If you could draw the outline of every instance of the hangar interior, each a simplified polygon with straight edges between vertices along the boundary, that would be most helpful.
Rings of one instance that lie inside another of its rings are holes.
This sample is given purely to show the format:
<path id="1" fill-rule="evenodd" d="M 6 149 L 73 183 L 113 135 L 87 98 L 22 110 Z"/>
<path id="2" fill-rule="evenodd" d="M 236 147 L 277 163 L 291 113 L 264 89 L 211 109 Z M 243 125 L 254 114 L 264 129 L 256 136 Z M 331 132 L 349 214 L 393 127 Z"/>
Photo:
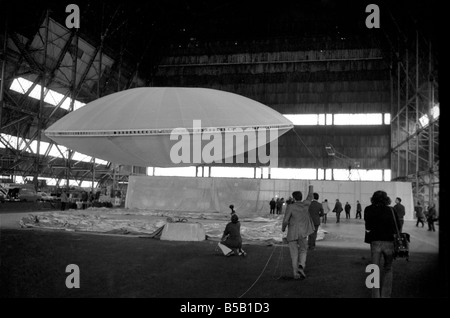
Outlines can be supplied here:
<path id="1" fill-rule="evenodd" d="M 413 200 L 425 203 L 439 201 L 439 103 L 436 40 L 431 19 L 432 12 L 424 1 L 412 4 L 380 2 L 381 29 L 365 27 L 366 3 L 315 1 L 281 3 L 278 7 L 260 6 L 255 10 L 256 2 L 226 1 L 214 2 L 153 1 L 130 7 L 126 2 L 80 1 L 80 28 L 67 28 L 66 5 L 43 1 L 29 4 L 28 11 L 9 3 L 1 13 L 0 159 L 1 183 L 31 182 L 37 189 L 49 185 L 59 188 L 70 186 L 89 188 L 125 189 L 130 176 L 163 176 L 165 170 L 158 167 L 140 167 L 111 162 L 81 154 L 56 144 L 44 135 L 45 129 L 67 114 L 100 97 L 135 87 L 205 87 L 236 93 L 268 106 L 291 119 L 296 126 L 278 139 L 279 170 L 245 165 L 234 167 L 245 168 L 250 179 L 288 179 L 324 181 L 393 181 L 411 184 Z M 191 167 L 190 177 L 212 178 L 223 176 L 218 166 Z M 365 120 L 369 113 L 373 122 Z"/>

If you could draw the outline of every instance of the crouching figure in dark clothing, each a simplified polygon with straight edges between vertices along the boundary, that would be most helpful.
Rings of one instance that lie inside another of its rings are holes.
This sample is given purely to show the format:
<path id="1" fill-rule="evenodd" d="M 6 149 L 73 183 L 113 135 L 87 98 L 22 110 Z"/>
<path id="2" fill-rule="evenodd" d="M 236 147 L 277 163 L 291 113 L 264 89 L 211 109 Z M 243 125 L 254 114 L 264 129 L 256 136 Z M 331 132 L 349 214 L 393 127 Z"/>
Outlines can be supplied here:
<path id="1" fill-rule="evenodd" d="M 231 218 L 231 222 L 227 224 L 222 237 L 221 243 L 232 250 L 231 252 L 225 256 L 238 255 L 246 256 L 246 254 L 242 248 L 242 238 L 240 232 L 240 224 L 238 216 L 236 214 L 232 214 Z"/>

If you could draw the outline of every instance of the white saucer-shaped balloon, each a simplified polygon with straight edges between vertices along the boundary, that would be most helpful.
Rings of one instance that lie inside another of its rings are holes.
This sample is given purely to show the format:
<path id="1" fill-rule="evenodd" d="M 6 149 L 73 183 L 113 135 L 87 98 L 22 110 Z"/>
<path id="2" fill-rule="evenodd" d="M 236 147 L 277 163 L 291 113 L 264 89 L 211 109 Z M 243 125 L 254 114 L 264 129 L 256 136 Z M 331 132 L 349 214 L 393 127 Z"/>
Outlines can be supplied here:
<path id="1" fill-rule="evenodd" d="M 115 163 L 140 166 L 154 166 L 159 167 L 188 166 L 215 163 L 224 163 L 235 156 L 254 151 L 259 161 L 257 149 L 266 148 L 261 146 L 274 141 L 294 126 L 291 122 L 275 110 L 254 100 L 232 93 L 218 90 L 202 88 L 154 87 L 128 89 L 94 100 L 83 107 L 64 116 L 45 131 L 46 136 L 58 143 L 78 152 Z"/>

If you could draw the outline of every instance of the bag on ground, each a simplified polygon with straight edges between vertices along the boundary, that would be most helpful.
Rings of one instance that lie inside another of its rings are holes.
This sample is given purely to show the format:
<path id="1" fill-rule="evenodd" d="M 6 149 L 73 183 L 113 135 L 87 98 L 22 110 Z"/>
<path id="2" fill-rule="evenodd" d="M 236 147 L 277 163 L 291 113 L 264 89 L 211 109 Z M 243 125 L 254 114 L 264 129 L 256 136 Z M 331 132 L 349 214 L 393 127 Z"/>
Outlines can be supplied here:
<path id="1" fill-rule="evenodd" d="M 218 248 L 222 251 L 223 255 L 225 255 L 225 256 L 229 254 L 231 251 L 232 253 L 232 250 L 226 246 L 219 242 L 218 244 Z"/>

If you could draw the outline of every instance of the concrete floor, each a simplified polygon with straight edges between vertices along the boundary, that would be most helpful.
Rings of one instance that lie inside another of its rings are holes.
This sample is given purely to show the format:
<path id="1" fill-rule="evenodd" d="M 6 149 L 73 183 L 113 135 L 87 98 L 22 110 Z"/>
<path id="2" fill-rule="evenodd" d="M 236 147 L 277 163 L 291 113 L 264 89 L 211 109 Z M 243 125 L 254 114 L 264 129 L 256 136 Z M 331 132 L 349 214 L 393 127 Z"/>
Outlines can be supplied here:
<path id="1" fill-rule="evenodd" d="M 292 280 L 289 251 L 286 245 L 265 246 L 249 244 L 245 245 L 248 257 L 224 257 L 215 251 L 216 242 L 211 241 L 195 242 L 173 242 L 127 236 L 18 228 L 17 221 L 24 213 L 1 213 L 0 218 L 0 254 L 1 258 L 0 277 L 0 297 L 90 297 L 209 298 L 370 298 L 370 290 L 365 287 L 366 272 L 365 268 L 370 262 L 369 245 L 363 242 L 364 230 L 364 220 L 342 219 L 337 225 L 332 214 L 323 228 L 329 232 L 323 241 L 318 241 L 316 250 L 309 252 L 306 271 L 307 279 L 299 281 Z M 403 230 L 411 235 L 411 251 L 410 262 L 401 259 L 394 262 L 394 281 L 392 298 L 443 297 L 440 287 L 438 225 L 435 232 L 429 232 L 426 228 L 415 228 L 415 222 L 407 221 Z M 68 264 L 77 264 L 80 269 L 80 289 L 68 289 L 65 285 L 66 274 L 65 269 Z"/>

